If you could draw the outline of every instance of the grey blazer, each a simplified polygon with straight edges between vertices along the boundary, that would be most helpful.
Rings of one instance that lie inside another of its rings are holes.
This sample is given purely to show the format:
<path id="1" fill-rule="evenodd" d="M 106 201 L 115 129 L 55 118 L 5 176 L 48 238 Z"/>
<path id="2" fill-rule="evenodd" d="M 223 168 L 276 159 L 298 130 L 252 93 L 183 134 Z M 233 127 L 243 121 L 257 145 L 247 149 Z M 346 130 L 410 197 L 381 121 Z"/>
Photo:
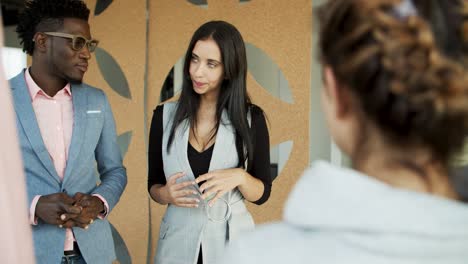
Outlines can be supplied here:
<path id="1" fill-rule="evenodd" d="M 204 264 L 219 264 L 223 256 L 226 244 L 240 233 L 254 228 L 254 222 L 244 203 L 244 198 L 237 188 L 225 194 L 222 198 L 229 204 L 230 210 L 229 218 L 225 221 L 213 221 L 209 219 L 205 210 L 206 206 L 202 204 L 197 208 L 185 208 L 169 205 L 166 211 L 161 224 L 157 251 L 155 257 L 155 263 L 162 264 L 196 264 L 201 243 L 203 248 L 202 254 Z M 189 121 L 184 122 L 176 129 L 174 141 L 168 151 L 167 144 L 177 103 L 165 103 L 163 113 L 163 147 L 162 151 L 164 172 L 167 178 L 176 173 L 182 171 L 187 174 L 184 180 L 196 180 L 190 166 L 187 155 L 187 151 L 189 135 Z M 234 130 L 224 110 L 221 120 L 221 124 L 218 131 L 210 165 L 209 171 L 238 167 L 238 157 L 235 142 Z M 228 206 L 219 199 L 209 211 L 209 215 L 216 219 L 221 219 L 226 215 Z"/>
<path id="2" fill-rule="evenodd" d="M 122 164 L 122 157 L 116 141 L 116 132 L 114 118 L 108 101 L 104 93 L 100 90 L 84 84 L 71 86 L 74 114 L 74 120 L 72 136 L 66 170 L 62 182 L 59 178 L 49 154 L 43 142 L 26 84 L 23 71 L 10 81 L 16 114 L 19 139 L 25 170 L 29 205 L 36 195 L 45 195 L 60 192 L 64 192 L 71 196 L 78 192 L 93 194 L 98 194 L 105 198 L 111 210 L 118 202 L 127 182 L 126 171 Z M 116 258 L 110 225 L 107 219 L 101 220 L 97 219 L 87 230 L 79 228 L 73 228 L 74 234 L 86 263 L 112 263 Z M 32 226 L 33 236 L 37 263 L 60 263 L 64 251 L 65 229 L 39 221 L 38 225 Z M 100 178 L 96 178 L 96 162 Z"/>

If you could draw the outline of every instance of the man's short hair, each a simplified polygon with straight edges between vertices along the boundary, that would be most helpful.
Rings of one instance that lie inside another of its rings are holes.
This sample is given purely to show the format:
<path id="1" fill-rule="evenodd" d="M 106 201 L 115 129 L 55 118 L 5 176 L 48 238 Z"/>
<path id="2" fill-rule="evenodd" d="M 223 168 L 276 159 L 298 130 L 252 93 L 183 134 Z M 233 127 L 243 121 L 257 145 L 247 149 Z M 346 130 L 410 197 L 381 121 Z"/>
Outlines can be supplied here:
<path id="1" fill-rule="evenodd" d="M 26 2 L 25 8 L 19 16 L 19 23 L 16 30 L 18 34 L 20 41 L 23 46 L 23 51 L 32 56 L 34 49 L 34 44 L 33 37 L 37 32 L 56 31 L 60 29 L 63 25 L 64 18 L 76 18 L 88 21 L 90 11 L 82 0 L 31 0 Z"/>

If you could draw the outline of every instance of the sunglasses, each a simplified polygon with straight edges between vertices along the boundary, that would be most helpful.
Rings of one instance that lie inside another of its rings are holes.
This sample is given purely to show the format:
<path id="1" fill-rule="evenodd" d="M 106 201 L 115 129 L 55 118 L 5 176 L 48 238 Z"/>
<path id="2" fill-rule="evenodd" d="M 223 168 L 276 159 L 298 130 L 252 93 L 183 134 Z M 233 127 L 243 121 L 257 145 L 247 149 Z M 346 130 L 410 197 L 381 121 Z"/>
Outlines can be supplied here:
<path id="1" fill-rule="evenodd" d="M 75 35 L 59 32 L 42 32 L 46 35 L 65 38 L 73 40 L 72 41 L 72 49 L 76 51 L 80 51 L 82 49 L 86 46 L 88 47 L 89 52 L 94 52 L 96 48 L 98 45 L 99 41 L 94 39 L 88 39 L 80 35 Z"/>

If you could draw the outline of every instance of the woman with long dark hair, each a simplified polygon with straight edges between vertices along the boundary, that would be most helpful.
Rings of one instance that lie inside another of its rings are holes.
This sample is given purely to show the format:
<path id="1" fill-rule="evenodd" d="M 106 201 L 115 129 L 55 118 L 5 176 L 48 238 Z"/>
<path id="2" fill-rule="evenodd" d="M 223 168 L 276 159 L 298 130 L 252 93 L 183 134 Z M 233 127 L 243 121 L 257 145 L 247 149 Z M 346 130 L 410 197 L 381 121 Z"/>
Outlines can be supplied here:
<path id="1" fill-rule="evenodd" d="M 318 9 L 319 29 L 319 55 L 323 66 L 324 86 L 322 93 L 322 103 L 331 136 L 342 151 L 352 159 L 352 168 L 338 167 L 323 161 L 314 163 L 298 182 L 286 204 L 283 222 L 258 228 L 256 232 L 237 241 L 226 258 L 232 264 L 255 263 L 312 263 L 431 264 L 457 264 L 468 263 L 468 206 L 458 179 L 449 173 L 451 160 L 461 151 L 468 132 L 468 73 L 465 67 L 468 38 L 468 0 L 329 0 Z"/>
<path id="2" fill-rule="evenodd" d="M 263 111 L 257 106 L 252 104 L 247 93 L 246 85 L 247 63 L 245 47 L 242 37 L 234 26 L 224 21 L 211 21 L 201 26 L 194 34 L 185 55 L 183 88 L 180 97 L 175 103 L 166 103 L 156 108 L 152 120 L 149 144 L 149 165 L 148 188 L 151 198 L 160 204 L 168 205 L 161 225 L 155 263 L 195 263 L 216 264 L 220 262 L 226 244 L 241 232 L 253 229 L 253 220 L 244 203 L 244 199 L 257 204 L 262 204 L 269 198 L 271 186 L 269 151 L 269 136 Z"/>

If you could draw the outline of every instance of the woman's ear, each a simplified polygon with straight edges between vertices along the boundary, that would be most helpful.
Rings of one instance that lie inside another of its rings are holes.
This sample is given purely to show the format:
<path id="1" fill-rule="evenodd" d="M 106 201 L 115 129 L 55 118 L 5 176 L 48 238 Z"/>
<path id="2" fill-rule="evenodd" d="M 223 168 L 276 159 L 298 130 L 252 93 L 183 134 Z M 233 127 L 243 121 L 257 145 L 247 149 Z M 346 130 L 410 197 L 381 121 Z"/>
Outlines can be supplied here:
<path id="1" fill-rule="evenodd" d="M 333 69 L 326 65 L 323 70 L 324 86 L 322 94 L 322 100 L 324 103 L 324 110 L 326 117 L 327 124 L 330 134 L 334 141 L 341 150 L 348 155 L 354 153 L 353 151 L 356 139 L 356 135 L 358 135 L 360 123 L 358 121 L 354 106 L 354 98 L 351 90 L 345 85 L 344 85 L 337 79 Z"/>
<path id="2" fill-rule="evenodd" d="M 330 66 L 324 66 L 324 78 L 325 86 L 324 84 L 325 93 L 329 101 L 333 107 L 334 112 L 337 118 L 344 118 L 348 114 L 351 107 L 351 94 L 349 90 L 344 86 L 339 83 L 333 70 Z"/>

